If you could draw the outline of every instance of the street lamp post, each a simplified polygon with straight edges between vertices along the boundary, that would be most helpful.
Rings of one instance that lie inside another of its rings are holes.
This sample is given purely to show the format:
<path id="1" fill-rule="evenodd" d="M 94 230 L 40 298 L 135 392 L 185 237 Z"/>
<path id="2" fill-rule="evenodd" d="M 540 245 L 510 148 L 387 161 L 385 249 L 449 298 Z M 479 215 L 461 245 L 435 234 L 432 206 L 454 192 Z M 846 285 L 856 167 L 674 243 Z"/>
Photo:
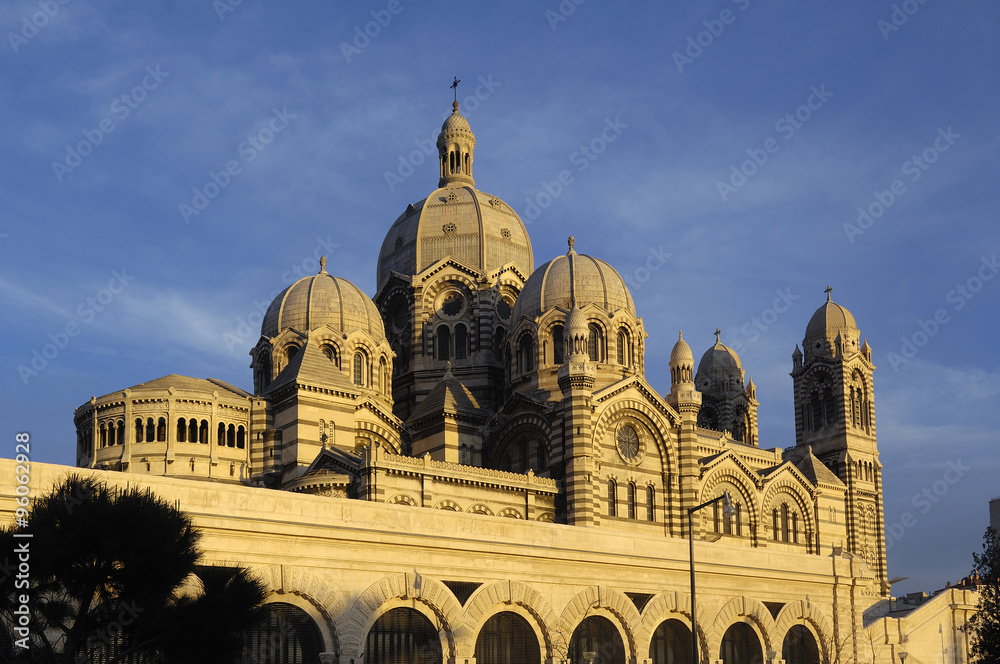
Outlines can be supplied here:
<path id="1" fill-rule="evenodd" d="M 692 658 L 693 664 L 699 663 L 696 615 L 695 580 L 693 518 L 694 513 L 706 507 L 724 501 L 723 515 L 727 516 L 732 514 L 736 511 L 731 501 L 728 491 L 724 491 L 722 495 L 694 507 L 688 509 L 688 522 L 690 573 L 691 596 L 692 648 Z"/>

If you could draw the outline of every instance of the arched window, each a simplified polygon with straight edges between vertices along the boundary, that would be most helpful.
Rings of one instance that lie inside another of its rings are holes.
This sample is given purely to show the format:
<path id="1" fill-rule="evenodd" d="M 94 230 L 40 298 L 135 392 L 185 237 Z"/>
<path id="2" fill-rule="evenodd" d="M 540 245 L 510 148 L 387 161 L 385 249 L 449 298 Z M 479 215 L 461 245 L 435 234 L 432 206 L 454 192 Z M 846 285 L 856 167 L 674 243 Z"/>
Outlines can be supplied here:
<path id="1" fill-rule="evenodd" d="M 225 446 L 226 428 L 225 424 L 220 422 L 218 426 L 217 442 L 218 446 Z"/>
<path id="2" fill-rule="evenodd" d="M 152 418 L 147 418 L 145 432 L 145 442 L 154 442 L 156 438 L 155 433 L 155 426 L 154 422 Z"/>
<path id="3" fill-rule="evenodd" d="M 246 633 L 242 654 L 238 661 L 245 662 L 267 662 L 271 664 L 319 664 L 320 660 L 319 655 L 324 649 L 322 636 L 316 624 L 307 613 L 295 606 L 283 603 L 270 603 L 263 608 L 264 618 Z M 340 650 L 333 643 L 333 650 Z"/>
<path id="4" fill-rule="evenodd" d="M 594 362 L 602 362 L 604 357 L 603 348 L 603 337 L 601 329 L 597 324 L 592 323 L 589 325 L 588 348 L 588 355 L 590 360 Z"/>
<path id="5" fill-rule="evenodd" d="M 192 418 L 189 421 L 189 428 L 188 441 L 193 443 L 197 442 L 198 436 L 198 423 L 196 419 Z"/>
<path id="6" fill-rule="evenodd" d="M 437 359 L 440 361 L 446 361 L 450 359 L 451 336 L 449 328 L 444 325 L 440 325 L 437 331 Z"/>
<path id="7" fill-rule="evenodd" d="M 321 350 L 324 356 L 334 364 L 339 367 L 339 358 L 336 347 L 333 345 L 328 343 L 321 346 Z"/>
<path id="8" fill-rule="evenodd" d="M 185 418 L 179 418 L 177 424 L 177 442 L 186 442 L 187 428 L 187 424 Z"/>
<path id="9" fill-rule="evenodd" d="M 207 420 L 202 420 L 199 431 L 199 442 L 202 444 L 208 444 L 208 424 Z"/>
<path id="10" fill-rule="evenodd" d="M 789 531 L 790 521 L 788 505 L 783 503 L 780 508 L 781 518 L 780 524 L 781 526 L 781 541 L 785 542 L 789 542 Z"/>
<path id="11" fill-rule="evenodd" d="M 571 638 L 569 651 L 571 662 L 587 662 L 584 653 L 590 652 L 599 654 L 599 658 L 592 660 L 597 664 L 625 664 L 626 658 L 625 647 L 620 633 L 607 618 L 592 615 L 583 620 L 574 631 Z"/>
<path id="12" fill-rule="evenodd" d="M 245 430 L 243 425 L 240 425 L 237 430 L 236 435 L 236 447 L 240 449 L 245 449 Z"/>
<path id="13" fill-rule="evenodd" d="M 724 664 L 743 664 L 749 662 L 765 662 L 760 641 L 753 629 L 748 624 L 740 622 L 730 626 L 723 637 L 720 650 L 720 658 Z"/>
<path id="14" fill-rule="evenodd" d="M 101 422 L 99 426 L 99 433 L 100 447 L 103 448 L 107 446 L 107 431 L 105 423 Z"/>
<path id="15" fill-rule="evenodd" d="M 631 355 L 630 349 L 629 336 L 625 330 L 619 330 L 617 337 L 617 360 L 619 365 L 623 366 L 627 366 L 631 365 L 630 357 Z"/>
<path id="16" fill-rule="evenodd" d="M 236 432 L 235 425 L 231 424 L 228 427 L 227 431 L 226 446 L 231 448 L 235 447 L 236 437 Z"/>
<path id="17" fill-rule="evenodd" d="M 553 328 L 552 334 L 553 352 L 553 363 L 557 365 L 563 364 L 565 360 L 565 334 L 563 326 L 558 325 Z"/>
<path id="18" fill-rule="evenodd" d="M 786 634 L 783 640 L 781 655 L 786 664 L 820 664 L 821 660 L 817 643 L 815 638 L 808 628 L 803 625 L 794 625 Z"/>
<path id="19" fill-rule="evenodd" d="M 157 430 L 157 442 L 166 442 L 166 422 L 165 418 L 160 417 L 158 421 Z"/>
<path id="20" fill-rule="evenodd" d="M 263 392 L 269 385 L 271 381 L 273 371 L 271 357 L 269 353 L 262 353 L 259 363 L 259 392 Z"/>
<path id="21" fill-rule="evenodd" d="M 649 485 L 646 489 L 646 498 L 647 520 L 651 522 L 655 521 L 655 490 L 653 486 Z"/>
<path id="22" fill-rule="evenodd" d="M 286 366 L 299 352 L 299 347 L 293 344 L 287 347 L 285 351 L 286 357 Z"/>
<path id="23" fill-rule="evenodd" d="M 380 392 L 385 395 L 388 396 L 390 392 L 389 372 L 385 358 L 380 358 L 379 365 Z"/>
<path id="24" fill-rule="evenodd" d="M 521 373 L 526 373 L 534 370 L 534 346 L 532 338 L 529 334 L 523 334 L 520 340 L 518 348 L 518 357 L 519 369 Z"/>
<path id="25" fill-rule="evenodd" d="M 612 517 L 617 516 L 617 482 L 613 479 L 608 479 L 608 515 Z"/>
<path id="26" fill-rule="evenodd" d="M 137 418 L 135 421 L 135 442 L 139 443 L 143 442 L 144 436 L 144 427 L 141 418 Z"/>
<path id="27" fill-rule="evenodd" d="M 124 420 L 118 420 L 116 431 L 116 444 L 120 445 L 124 445 L 125 441 L 125 424 Z"/>
<path id="28" fill-rule="evenodd" d="M 438 631 L 428 619 L 415 609 L 403 607 L 393 609 L 382 615 L 371 628 L 367 636 L 365 648 L 365 664 L 439 664 L 443 659 L 440 639 Z"/>
<path id="29" fill-rule="evenodd" d="M 628 519 L 636 519 L 636 488 L 635 484 L 630 482 L 628 485 Z"/>
<path id="30" fill-rule="evenodd" d="M 526 619 L 514 612 L 500 612 L 488 619 L 481 629 L 476 642 L 475 655 L 477 664 L 541 664 L 541 655 L 539 646 L 535 633 Z"/>
<path id="31" fill-rule="evenodd" d="M 692 661 L 691 652 L 691 633 L 689 628 L 679 620 L 671 619 L 661 622 L 655 631 L 650 644 L 649 658 L 652 660 L 652 664 L 687 664 Z"/>
<path id="32" fill-rule="evenodd" d="M 460 324 L 455 327 L 455 360 L 464 360 L 467 358 L 468 350 L 468 333 L 465 325 Z"/>
<path id="33" fill-rule="evenodd" d="M 353 383 L 359 386 L 364 386 L 365 362 L 365 358 L 362 352 L 355 352 L 353 360 Z"/>

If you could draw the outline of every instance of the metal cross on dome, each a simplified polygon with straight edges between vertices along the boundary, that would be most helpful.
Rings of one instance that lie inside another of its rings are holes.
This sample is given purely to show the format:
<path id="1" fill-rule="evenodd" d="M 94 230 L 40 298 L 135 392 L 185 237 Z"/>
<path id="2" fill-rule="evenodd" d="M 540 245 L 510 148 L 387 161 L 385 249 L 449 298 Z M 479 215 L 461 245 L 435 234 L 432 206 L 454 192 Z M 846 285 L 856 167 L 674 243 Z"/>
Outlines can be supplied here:
<path id="1" fill-rule="evenodd" d="M 450 88 L 454 90 L 455 96 L 454 100 L 457 102 L 457 90 L 458 84 L 462 81 L 456 77 L 455 76 L 453 82 L 450 87 Z"/>

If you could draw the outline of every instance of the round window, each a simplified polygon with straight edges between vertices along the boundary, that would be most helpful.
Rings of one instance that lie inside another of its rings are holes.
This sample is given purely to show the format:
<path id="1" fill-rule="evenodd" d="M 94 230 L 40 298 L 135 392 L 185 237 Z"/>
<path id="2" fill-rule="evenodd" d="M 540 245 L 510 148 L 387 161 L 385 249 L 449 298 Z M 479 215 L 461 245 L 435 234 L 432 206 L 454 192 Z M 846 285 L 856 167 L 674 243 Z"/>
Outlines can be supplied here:
<path id="1" fill-rule="evenodd" d="M 439 309 L 442 315 L 449 317 L 457 317 L 464 311 L 465 300 L 461 293 L 457 291 L 450 291 L 442 296 L 440 300 Z"/>
<path id="2" fill-rule="evenodd" d="M 617 437 L 617 448 L 622 458 L 627 461 L 631 461 L 635 460 L 639 453 L 639 439 L 638 434 L 634 427 L 630 425 L 625 425 L 618 430 Z"/>
<path id="3" fill-rule="evenodd" d="M 501 319 L 506 321 L 510 319 L 511 313 L 511 305 L 505 298 L 501 298 L 498 302 L 496 306 L 497 312 Z"/>

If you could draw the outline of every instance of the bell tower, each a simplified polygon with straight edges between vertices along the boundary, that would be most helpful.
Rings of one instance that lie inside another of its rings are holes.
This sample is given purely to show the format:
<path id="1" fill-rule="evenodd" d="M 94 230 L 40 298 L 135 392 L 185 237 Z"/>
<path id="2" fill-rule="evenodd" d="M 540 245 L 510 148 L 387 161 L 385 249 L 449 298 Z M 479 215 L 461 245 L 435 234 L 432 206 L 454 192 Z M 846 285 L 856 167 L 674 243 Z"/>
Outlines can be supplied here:
<path id="1" fill-rule="evenodd" d="M 873 400 L 873 374 L 872 351 L 866 340 L 862 343 L 860 331 L 853 316 L 847 309 L 832 301 L 832 289 L 827 287 L 827 301 L 814 313 L 807 326 L 802 349 L 797 346 L 792 356 L 796 428 L 796 445 L 799 455 L 813 454 L 847 485 L 845 512 L 848 539 L 844 544 L 848 551 L 865 559 L 877 577 L 883 581 L 883 593 L 887 593 L 883 503 L 881 473 L 876 437 Z"/>

